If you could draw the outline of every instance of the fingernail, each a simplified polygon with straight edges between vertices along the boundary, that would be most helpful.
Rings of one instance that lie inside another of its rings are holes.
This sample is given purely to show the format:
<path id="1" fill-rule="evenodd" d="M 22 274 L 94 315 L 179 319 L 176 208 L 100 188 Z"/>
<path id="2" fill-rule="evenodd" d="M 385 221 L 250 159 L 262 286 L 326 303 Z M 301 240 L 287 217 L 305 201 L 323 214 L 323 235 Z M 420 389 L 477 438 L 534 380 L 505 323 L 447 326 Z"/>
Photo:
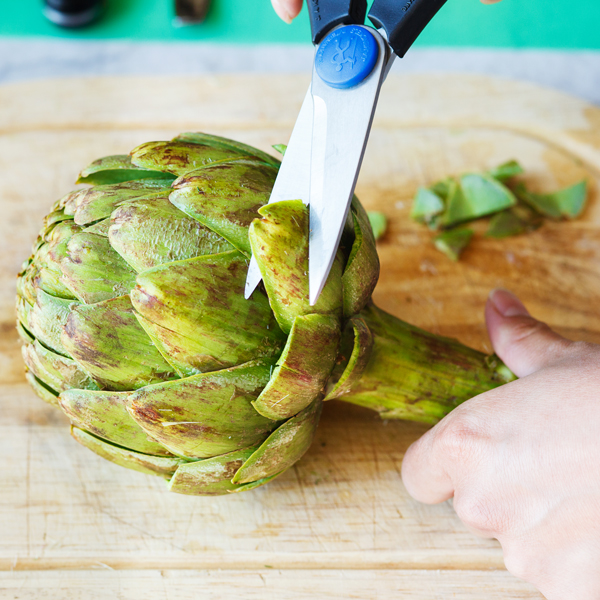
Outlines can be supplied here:
<path id="1" fill-rule="evenodd" d="M 285 6 L 281 2 L 280 0 L 272 0 L 272 4 L 274 9 L 277 14 L 282 20 L 288 24 L 291 24 L 292 21 L 292 17 Z"/>
<path id="2" fill-rule="evenodd" d="M 500 288 L 496 288 L 491 291 L 489 295 L 489 299 L 497 311 L 502 315 L 506 317 L 519 316 L 530 316 L 527 310 L 520 300 L 512 293 L 506 290 Z"/>

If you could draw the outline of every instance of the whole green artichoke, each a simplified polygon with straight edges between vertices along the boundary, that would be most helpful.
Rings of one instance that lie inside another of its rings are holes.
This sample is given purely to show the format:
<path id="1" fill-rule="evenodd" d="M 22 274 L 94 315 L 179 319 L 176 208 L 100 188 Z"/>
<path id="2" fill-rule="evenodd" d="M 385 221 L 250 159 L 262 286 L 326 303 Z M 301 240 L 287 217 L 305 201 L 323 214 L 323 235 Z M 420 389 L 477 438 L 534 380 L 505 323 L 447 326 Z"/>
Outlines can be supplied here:
<path id="1" fill-rule="evenodd" d="M 167 478 L 172 491 L 189 494 L 220 494 L 252 489 L 278 476 L 302 456 L 311 444 L 324 400 L 338 398 L 377 410 L 386 418 L 402 418 L 434 423 L 461 402 L 514 377 L 497 359 L 412 327 L 374 307 L 370 299 L 379 274 L 379 261 L 367 215 L 356 198 L 329 279 L 315 307 L 308 304 L 308 210 L 298 199 L 266 205 L 280 162 L 256 148 L 215 136 L 187 132 L 170 142 L 151 142 L 135 148 L 129 156 L 110 156 L 94 162 L 81 173 L 78 182 L 93 185 L 70 193 L 54 205 L 18 281 L 17 313 L 28 380 L 40 398 L 61 408 L 72 421 L 72 436 L 99 455 L 125 467 Z M 255 254 L 265 283 L 246 301 L 243 294 L 250 254 Z"/>

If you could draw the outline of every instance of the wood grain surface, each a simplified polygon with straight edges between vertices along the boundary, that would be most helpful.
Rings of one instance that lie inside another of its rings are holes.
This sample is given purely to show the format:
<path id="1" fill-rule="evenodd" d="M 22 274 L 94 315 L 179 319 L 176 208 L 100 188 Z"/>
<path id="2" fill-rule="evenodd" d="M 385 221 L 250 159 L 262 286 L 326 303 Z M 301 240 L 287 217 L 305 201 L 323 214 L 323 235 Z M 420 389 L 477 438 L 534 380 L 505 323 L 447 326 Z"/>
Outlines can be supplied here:
<path id="1" fill-rule="evenodd" d="M 474 537 L 458 521 L 449 502 L 436 506 L 419 505 L 407 496 L 399 476 L 403 452 L 426 430 L 422 425 L 383 421 L 368 411 L 337 402 L 327 403 L 314 445 L 298 464 L 271 484 L 250 493 L 214 498 L 196 498 L 167 493 L 160 480 L 119 468 L 94 455 L 70 439 L 66 417 L 34 396 L 25 383 L 14 321 L 15 277 L 52 202 L 70 190 L 79 169 L 98 156 L 126 152 L 142 141 L 169 138 L 184 130 L 201 130 L 231 137 L 265 148 L 287 140 L 307 85 L 305 76 L 63 80 L 18 84 L 0 87 L 0 453 L 0 598 L 109 599 L 286 598 L 540 599 L 536 590 L 505 572 L 498 542 Z M 597 195 L 600 166 L 600 110 L 562 94 L 521 83 L 462 76 L 415 76 L 390 79 L 384 88 L 357 191 L 366 206 L 386 213 L 390 228 L 379 244 L 383 272 L 374 297 L 381 307 L 410 322 L 488 351 L 482 308 L 490 288 L 503 285 L 519 293 L 533 313 L 572 338 L 600 342 L 600 318 L 596 303 L 600 293 L 600 206 Z M 410 199 L 417 187 L 449 174 L 488 168 L 513 157 L 525 164 L 529 186 L 543 192 L 587 178 L 591 188 L 589 204 L 582 218 L 570 223 L 548 224 L 533 234 L 505 240 L 477 239 L 457 265 L 431 247 L 428 231 L 409 221 Z"/>

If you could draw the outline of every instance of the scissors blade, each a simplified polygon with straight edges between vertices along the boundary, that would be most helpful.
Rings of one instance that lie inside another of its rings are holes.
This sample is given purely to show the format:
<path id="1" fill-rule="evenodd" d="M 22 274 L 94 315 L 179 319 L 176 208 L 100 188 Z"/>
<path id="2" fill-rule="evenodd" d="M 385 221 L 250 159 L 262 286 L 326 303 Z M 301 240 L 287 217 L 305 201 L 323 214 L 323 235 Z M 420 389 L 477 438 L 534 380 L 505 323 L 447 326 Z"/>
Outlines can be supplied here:
<path id="1" fill-rule="evenodd" d="M 309 204 L 310 188 L 311 149 L 313 125 L 313 103 L 311 91 L 309 87 L 293 130 L 269 199 L 269 203 L 285 200 L 291 200 L 300 199 L 305 205 Z M 252 256 L 248 270 L 245 287 L 245 298 L 248 299 L 262 279 L 256 258 Z"/>
<path id="2" fill-rule="evenodd" d="M 381 85 L 385 77 L 389 54 L 386 43 L 378 33 L 370 29 L 379 46 L 379 56 L 371 73 L 361 84 L 349 89 L 338 89 L 328 86 L 313 69 L 312 90 L 314 109 L 310 188 L 309 287 L 309 298 L 311 306 L 315 304 L 325 284 L 335 257 L 350 206 L 370 130 Z"/>

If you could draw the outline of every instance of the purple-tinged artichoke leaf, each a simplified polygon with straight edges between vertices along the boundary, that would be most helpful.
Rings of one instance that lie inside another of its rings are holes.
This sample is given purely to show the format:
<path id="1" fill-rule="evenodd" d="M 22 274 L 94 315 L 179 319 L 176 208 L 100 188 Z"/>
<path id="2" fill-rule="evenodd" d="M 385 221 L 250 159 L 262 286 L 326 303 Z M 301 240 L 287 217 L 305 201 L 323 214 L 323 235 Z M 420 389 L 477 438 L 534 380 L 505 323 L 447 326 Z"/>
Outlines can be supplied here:
<path id="1" fill-rule="evenodd" d="M 324 400 L 329 400 L 337 398 L 350 391 L 355 382 L 359 381 L 371 357 L 373 348 L 373 335 L 362 317 L 358 316 L 351 318 L 347 324 L 342 339 L 340 354 L 341 364 L 334 370 L 332 377 L 333 383 Z"/>
<path id="2" fill-rule="evenodd" d="M 70 238 L 67 244 L 67 256 L 61 261 L 62 273 L 61 281 L 82 303 L 91 304 L 107 300 L 128 294 L 135 285 L 136 273 L 111 246 L 108 239 L 102 236 L 88 233 L 79 233 Z"/>
<path id="3" fill-rule="evenodd" d="M 24 323 L 34 336 L 38 340 L 47 347 L 64 356 L 70 357 L 69 353 L 62 341 L 61 337 L 73 305 L 77 305 L 73 300 L 54 297 L 38 288 L 37 293 L 36 302 L 30 311 L 28 323 Z"/>
<path id="4" fill-rule="evenodd" d="M 170 452 L 157 442 L 149 437 L 130 416 L 126 407 L 126 399 L 130 392 L 116 392 L 94 391 L 79 389 L 73 389 L 62 392 L 59 398 L 59 405 L 74 425 L 91 433 L 97 437 L 127 449 L 146 454 L 160 456 L 172 456 Z"/>
<path id="5" fill-rule="evenodd" d="M 107 185 L 114 184 L 141 179 L 157 179 L 174 180 L 173 175 L 160 169 L 147 168 L 133 164 L 130 155 L 112 155 L 96 160 L 83 170 L 82 170 L 76 183 L 80 184 L 85 183 L 95 185 Z"/>
<path id="6" fill-rule="evenodd" d="M 149 455 L 124 448 L 101 439 L 88 432 L 77 427 L 71 427 L 71 434 L 75 440 L 101 457 L 123 467 L 147 474 L 159 476 L 169 480 L 179 466 L 187 461 L 181 458 Z"/>
<path id="7" fill-rule="evenodd" d="M 148 200 L 144 199 L 123 203 L 112 213 L 108 238 L 113 249 L 138 273 L 161 264 L 209 254 L 216 254 L 233 250 L 233 246 L 221 237 L 194 219 L 187 216 L 170 203 L 167 197 L 156 197 Z"/>
<path id="8" fill-rule="evenodd" d="M 177 177 L 184 175 L 190 171 L 213 165 L 215 163 L 226 162 L 238 159 L 252 158 L 245 153 L 233 153 L 228 149 L 201 144 L 179 141 L 158 141 L 144 143 L 131 151 L 131 159 L 133 164 L 144 169 L 168 172 Z"/>
<path id="9" fill-rule="evenodd" d="M 259 291 L 249 300 L 244 300 L 244 288 L 248 262 L 239 252 L 233 251 L 220 254 L 194 258 L 156 267 L 138 275 L 137 284 L 131 295 L 135 310 L 148 321 L 163 328 L 161 335 L 168 335 L 168 330 L 176 333 L 172 346 L 181 346 L 184 338 L 193 338 L 194 344 L 189 349 L 189 367 L 205 369 L 197 360 L 199 356 L 208 363 L 220 364 L 226 367 L 242 364 L 254 358 L 279 355 L 286 340 L 273 315 L 266 297 Z M 185 349 L 181 348 L 177 361 L 185 360 Z"/>
<path id="10" fill-rule="evenodd" d="M 43 346 L 37 340 L 33 343 L 23 346 L 22 350 L 24 361 L 28 369 L 40 380 L 59 393 L 72 388 L 97 389 L 97 386 L 86 372 L 73 360 L 55 353 Z"/>
<path id="11" fill-rule="evenodd" d="M 129 396 L 127 402 L 130 415 L 151 437 L 175 454 L 189 458 L 207 458 L 255 445 L 277 426 L 276 422 L 256 413 L 251 403 L 259 394 L 268 381 L 272 364 L 267 361 L 253 361 L 240 366 L 146 387 Z"/>
<path id="12" fill-rule="evenodd" d="M 110 217 L 107 217 L 83 229 L 83 233 L 87 233 L 97 235 L 108 238 L 111 221 Z"/>
<path id="13" fill-rule="evenodd" d="M 171 367 L 163 358 L 134 316 L 129 296 L 123 296 L 91 305 L 79 305 L 73 308 L 66 321 L 62 340 L 69 353 L 94 379 L 100 387 L 121 391 L 136 389 L 152 383 L 173 379 L 176 375 Z"/>
<path id="14" fill-rule="evenodd" d="M 169 490 L 177 493 L 191 495 L 221 495 L 237 490 L 240 486 L 233 484 L 231 480 L 239 468 L 258 447 L 245 448 L 210 458 L 186 463 L 179 466 L 169 483 Z"/>
<path id="15" fill-rule="evenodd" d="M 318 399 L 294 417 L 288 420 L 276 429 L 247 460 L 237 472 L 231 481 L 235 483 L 249 483 L 276 475 L 287 469 L 302 457 L 311 445 L 319 420 L 322 408 L 322 400 Z"/>
<path id="16" fill-rule="evenodd" d="M 258 210 L 268 202 L 277 173 L 274 167 L 246 160 L 218 164 L 187 173 L 175 181 L 173 185 L 174 190 L 169 197 L 170 202 L 181 211 L 195 219 L 227 240 L 239 250 L 249 257 L 251 252 L 250 243 L 248 239 L 248 229 L 253 219 L 258 216 Z"/>
<path id="17" fill-rule="evenodd" d="M 342 318 L 342 253 L 338 251 L 325 286 L 315 306 L 309 305 L 308 254 L 308 209 L 299 199 L 273 203 L 262 207 L 259 211 L 262 218 L 253 220 L 249 234 L 253 254 L 256 258 L 273 312 L 280 326 L 285 333 L 289 333 L 297 316 L 311 314 L 330 314 Z"/>
<path id="18" fill-rule="evenodd" d="M 38 379 L 30 371 L 26 371 L 25 375 L 26 379 L 33 390 L 38 397 L 47 403 L 58 408 L 60 408 L 58 401 L 58 392 L 49 388 L 48 386 Z"/>
<path id="19" fill-rule="evenodd" d="M 179 135 L 172 140 L 206 145 L 213 147 L 227 150 L 229 154 L 239 154 L 250 158 L 255 159 L 278 168 L 281 162 L 278 159 L 254 147 L 231 139 L 209 134 L 192 132 L 187 132 Z"/>
<path id="20" fill-rule="evenodd" d="M 454 261 L 458 261 L 460 256 L 468 245 L 474 234 L 473 229 L 463 228 L 462 228 L 445 231 L 433 238 L 433 242 L 436 248 L 437 249 Z"/>
<path id="21" fill-rule="evenodd" d="M 75 222 L 80 225 L 87 225 L 109 217 L 115 208 L 126 202 L 130 202 L 137 199 L 145 199 L 168 195 L 172 180 L 158 179 L 140 179 L 114 184 L 100 185 L 80 190 L 72 195 L 65 206 L 65 212 L 73 214 Z"/>
<path id="22" fill-rule="evenodd" d="M 354 240 L 348 260 L 342 277 L 343 295 L 343 314 L 347 318 L 361 311 L 370 299 L 379 277 L 380 265 L 375 243 L 375 239 L 367 216 L 352 211 L 354 230 Z"/>
<path id="23" fill-rule="evenodd" d="M 336 316 L 313 314 L 296 317 L 283 352 L 278 361 L 269 382 L 253 405 L 259 413 L 271 419 L 279 420 L 291 417 L 305 408 L 321 395 L 328 378 L 335 364 L 340 336 L 340 323 Z"/>

